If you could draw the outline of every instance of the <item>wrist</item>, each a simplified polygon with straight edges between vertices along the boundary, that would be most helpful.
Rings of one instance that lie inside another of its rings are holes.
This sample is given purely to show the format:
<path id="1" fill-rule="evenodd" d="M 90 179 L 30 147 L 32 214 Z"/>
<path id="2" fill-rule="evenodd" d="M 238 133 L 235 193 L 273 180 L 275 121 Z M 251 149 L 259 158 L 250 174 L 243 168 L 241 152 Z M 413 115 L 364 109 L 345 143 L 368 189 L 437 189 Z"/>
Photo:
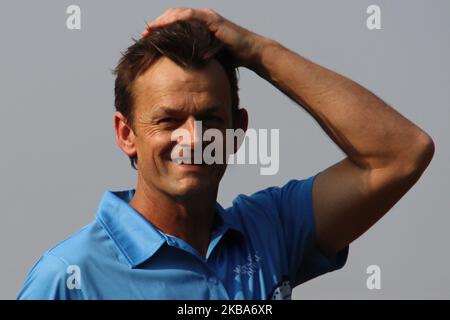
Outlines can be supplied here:
<path id="1" fill-rule="evenodd" d="M 277 42 L 269 38 L 264 37 L 259 35 L 255 35 L 254 44 L 250 61 L 250 63 L 244 66 L 261 75 L 263 75 L 266 68 L 267 61 L 270 61 L 271 57 L 273 57 L 274 53 L 279 49 L 281 45 Z"/>

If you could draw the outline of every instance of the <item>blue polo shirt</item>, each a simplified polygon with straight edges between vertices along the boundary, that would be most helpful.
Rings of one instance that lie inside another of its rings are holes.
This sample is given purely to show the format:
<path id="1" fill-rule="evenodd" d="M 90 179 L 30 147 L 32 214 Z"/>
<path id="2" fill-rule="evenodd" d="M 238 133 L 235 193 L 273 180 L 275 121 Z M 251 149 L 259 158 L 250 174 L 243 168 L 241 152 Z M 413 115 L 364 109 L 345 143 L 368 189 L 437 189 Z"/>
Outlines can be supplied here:
<path id="1" fill-rule="evenodd" d="M 155 227 L 128 204 L 136 190 L 106 192 L 99 205 L 95 220 L 67 239 L 43 254 L 31 269 L 17 299 L 266 299 L 290 299 L 292 288 L 312 278 L 343 267 L 348 256 L 348 246 L 334 256 L 324 256 L 316 246 L 314 215 L 312 204 L 312 188 L 316 175 L 303 180 L 291 180 L 282 187 L 269 187 L 250 196 L 240 195 L 235 198 L 231 207 L 224 209 L 217 203 L 215 222 L 206 256 L 201 255 L 185 241 L 165 233 Z"/>

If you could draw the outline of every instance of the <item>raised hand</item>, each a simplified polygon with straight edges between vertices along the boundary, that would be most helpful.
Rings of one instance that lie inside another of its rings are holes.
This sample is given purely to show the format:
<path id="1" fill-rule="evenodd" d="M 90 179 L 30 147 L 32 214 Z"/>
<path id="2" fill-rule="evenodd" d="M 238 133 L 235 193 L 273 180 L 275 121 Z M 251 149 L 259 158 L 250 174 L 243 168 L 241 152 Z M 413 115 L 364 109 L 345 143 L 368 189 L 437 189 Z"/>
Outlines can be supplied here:
<path id="1" fill-rule="evenodd" d="M 195 20 L 203 22 L 213 34 L 227 46 L 234 56 L 239 65 L 252 69 L 259 61 L 261 51 L 269 40 L 238 25 L 226 19 L 211 9 L 174 8 L 170 8 L 161 15 L 147 25 L 146 28 L 142 33 L 143 37 L 147 36 L 153 29 L 167 25 L 179 20 Z"/>

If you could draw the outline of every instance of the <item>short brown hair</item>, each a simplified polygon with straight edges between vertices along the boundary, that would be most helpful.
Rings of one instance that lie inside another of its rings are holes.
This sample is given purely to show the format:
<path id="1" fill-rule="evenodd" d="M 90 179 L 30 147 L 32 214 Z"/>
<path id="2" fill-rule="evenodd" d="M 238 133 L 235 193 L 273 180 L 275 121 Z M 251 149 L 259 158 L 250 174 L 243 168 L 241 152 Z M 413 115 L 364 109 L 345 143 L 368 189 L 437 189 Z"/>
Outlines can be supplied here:
<path id="1" fill-rule="evenodd" d="M 121 112 L 129 124 L 133 129 L 133 84 L 136 78 L 147 70 L 153 63 L 163 56 L 167 57 L 183 68 L 201 68 L 214 58 L 220 63 L 226 74 L 230 84 L 232 117 L 236 116 L 239 106 L 237 66 L 231 54 L 223 43 L 216 38 L 203 23 L 192 21 L 178 21 L 170 25 L 152 30 L 149 35 L 138 40 L 132 39 L 135 43 L 128 48 L 121 58 L 114 72 L 116 76 L 115 85 L 115 107 L 117 111 Z M 131 166 L 136 170 L 137 156 L 130 157 Z"/>

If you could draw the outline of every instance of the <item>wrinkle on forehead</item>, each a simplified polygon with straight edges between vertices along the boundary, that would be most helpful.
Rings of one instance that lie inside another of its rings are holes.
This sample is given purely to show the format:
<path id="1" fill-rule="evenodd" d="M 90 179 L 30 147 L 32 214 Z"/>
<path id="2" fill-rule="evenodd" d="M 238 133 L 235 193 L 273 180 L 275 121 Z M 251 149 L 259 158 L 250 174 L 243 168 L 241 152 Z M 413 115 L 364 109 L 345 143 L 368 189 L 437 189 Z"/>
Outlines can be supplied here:
<path id="1" fill-rule="evenodd" d="M 147 108 L 159 105 L 169 105 L 181 108 L 186 105 L 219 104 L 227 106 L 231 106 L 231 94 L 228 79 L 221 65 L 214 59 L 204 67 L 200 69 L 184 69 L 176 64 L 168 58 L 162 57 L 155 62 L 149 69 L 136 79 L 133 90 L 135 99 L 135 105 Z"/>

